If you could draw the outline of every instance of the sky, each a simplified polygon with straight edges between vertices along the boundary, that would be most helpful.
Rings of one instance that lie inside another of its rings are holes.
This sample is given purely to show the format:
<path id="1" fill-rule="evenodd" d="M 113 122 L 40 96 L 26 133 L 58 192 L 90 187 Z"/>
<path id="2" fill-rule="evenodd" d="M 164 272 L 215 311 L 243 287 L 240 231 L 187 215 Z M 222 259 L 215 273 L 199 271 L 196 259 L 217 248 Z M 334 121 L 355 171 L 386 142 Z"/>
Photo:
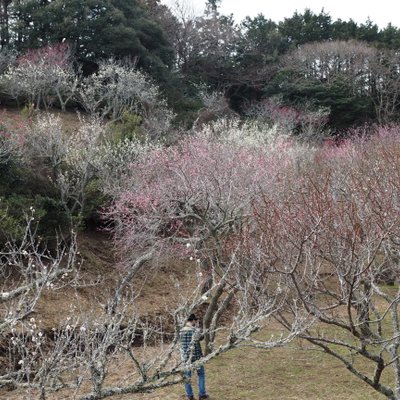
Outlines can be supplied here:
<path id="1" fill-rule="evenodd" d="M 352 19 L 358 23 L 365 23 L 368 17 L 381 28 L 385 28 L 390 21 L 395 27 L 400 27 L 400 2 L 397 0 L 222 0 L 220 10 L 222 14 L 233 14 L 236 22 L 239 22 L 247 16 L 254 17 L 261 12 L 267 19 L 271 19 L 276 22 L 282 21 L 286 17 L 291 17 L 295 11 L 302 13 L 305 8 L 309 8 L 315 13 L 319 13 L 322 9 L 331 16 L 333 21 L 340 19 L 345 21 Z M 192 3 L 195 10 L 200 13 L 204 8 L 205 0 L 178 0 L 181 3 Z M 161 1 L 169 5 L 177 0 L 163 0 Z"/>

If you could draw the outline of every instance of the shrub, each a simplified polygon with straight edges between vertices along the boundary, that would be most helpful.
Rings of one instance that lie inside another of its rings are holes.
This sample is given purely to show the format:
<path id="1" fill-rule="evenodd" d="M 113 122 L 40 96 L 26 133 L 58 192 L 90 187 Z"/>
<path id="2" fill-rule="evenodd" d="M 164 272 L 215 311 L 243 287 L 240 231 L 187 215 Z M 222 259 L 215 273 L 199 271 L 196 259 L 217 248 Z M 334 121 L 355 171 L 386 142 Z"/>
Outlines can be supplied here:
<path id="1" fill-rule="evenodd" d="M 141 129 L 141 125 L 143 121 L 142 117 L 136 114 L 132 114 L 125 111 L 122 116 L 120 121 L 116 121 L 110 125 L 109 129 L 112 133 L 113 138 L 117 141 L 121 140 L 122 141 L 126 139 L 132 140 L 139 139 L 144 139 L 144 135 Z"/>

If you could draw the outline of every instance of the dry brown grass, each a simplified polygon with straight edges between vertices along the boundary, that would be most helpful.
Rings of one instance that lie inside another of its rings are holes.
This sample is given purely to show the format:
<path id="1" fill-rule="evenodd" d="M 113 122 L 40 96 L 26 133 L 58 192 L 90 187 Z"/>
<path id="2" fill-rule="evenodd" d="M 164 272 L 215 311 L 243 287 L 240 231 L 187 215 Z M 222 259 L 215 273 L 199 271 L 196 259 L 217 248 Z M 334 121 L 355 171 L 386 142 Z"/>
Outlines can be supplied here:
<path id="1" fill-rule="evenodd" d="M 302 350 L 295 346 L 265 351 L 251 349 L 238 349 L 226 354 L 219 358 L 212 361 L 206 368 L 207 387 L 212 400 L 376 400 L 385 398 L 357 379 L 337 362 L 331 358 L 319 352 Z M 184 399 L 182 386 L 178 385 L 169 388 L 160 390 L 153 393 L 119 396 L 114 396 L 112 400 L 177 400 Z M 121 380 L 121 374 L 128 380 L 132 373 L 127 362 L 122 361 L 115 370 L 111 372 L 109 383 L 115 383 Z M 21 392 L 0 392 L 0 398 L 11 400 L 29 400 L 27 393 Z M 72 392 L 58 392 L 48 397 L 48 400 L 65 400 L 74 398 Z"/>
<path id="2" fill-rule="evenodd" d="M 372 400 L 384 398 L 354 377 L 337 362 L 331 358 L 321 353 L 302 350 L 296 347 L 291 347 L 264 351 L 252 349 L 243 349 L 235 350 L 213 361 L 206 367 L 207 387 L 212 400 L 326 400 Z M 183 399 L 183 387 L 176 386 L 151 394 L 121 397 L 117 400 L 134 399 L 159 400 L 163 399 L 174 400 Z"/>

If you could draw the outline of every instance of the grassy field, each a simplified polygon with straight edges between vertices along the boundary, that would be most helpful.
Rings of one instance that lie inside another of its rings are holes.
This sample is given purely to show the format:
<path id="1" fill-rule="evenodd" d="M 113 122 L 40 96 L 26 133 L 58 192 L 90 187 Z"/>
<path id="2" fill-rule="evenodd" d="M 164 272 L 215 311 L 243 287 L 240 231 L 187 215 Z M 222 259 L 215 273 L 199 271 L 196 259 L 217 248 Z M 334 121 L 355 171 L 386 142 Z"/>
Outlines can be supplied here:
<path id="1" fill-rule="evenodd" d="M 207 388 L 212 400 L 320 400 L 324 399 L 337 400 L 341 399 L 356 400 L 385 399 L 367 385 L 360 381 L 349 372 L 338 362 L 320 352 L 308 350 L 303 350 L 294 345 L 288 348 L 282 348 L 262 351 L 248 348 L 235 350 L 211 362 L 206 368 Z M 183 387 L 176 386 L 154 393 L 130 398 L 158 400 L 164 399 L 173 400 L 183 399 Z"/>

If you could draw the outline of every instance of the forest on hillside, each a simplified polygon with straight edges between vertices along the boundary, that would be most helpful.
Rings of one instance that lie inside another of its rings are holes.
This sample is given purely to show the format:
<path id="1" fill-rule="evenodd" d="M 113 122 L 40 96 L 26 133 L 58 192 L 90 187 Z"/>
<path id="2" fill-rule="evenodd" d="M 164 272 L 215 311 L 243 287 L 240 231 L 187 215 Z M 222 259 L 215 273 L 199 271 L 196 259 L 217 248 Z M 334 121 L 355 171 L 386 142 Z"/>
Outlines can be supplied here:
<path id="1" fill-rule="evenodd" d="M 307 9 L 277 23 L 262 15 L 240 21 L 219 12 L 219 0 L 207 0 L 203 15 L 193 15 L 183 1 L 171 9 L 156 0 L 0 0 L 0 312 L 0 394 L 11 398 L 96 400 L 156 392 L 185 382 L 185 373 L 243 349 L 271 350 L 302 342 L 329 355 L 378 396 L 400 400 L 400 325 L 398 314 L 400 303 L 400 29 L 390 25 L 380 30 L 370 19 L 363 24 L 333 19 L 322 10 L 318 15 Z M 191 313 L 201 315 L 204 357 L 193 362 L 179 358 L 180 330 Z"/>
<path id="2" fill-rule="evenodd" d="M 220 15 L 217 0 L 206 2 L 203 15 L 197 16 L 191 14 L 189 6 L 183 2 L 172 10 L 156 0 L 128 1 L 109 0 L 93 1 L 19 1 L 3 0 L 1 4 L 0 37 L 1 49 L 1 73 L 27 52 L 50 45 L 67 43 L 71 51 L 75 73 L 87 76 L 97 71 L 100 62 L 112 58 L 128 61 L 153 79 L 177 115 L 176 123 L 183 123 L 189 126 L 198 116 L 198 111 L 210 104 L 201 95 L 219 92 L 226 101 L 225 105 L 219 104 L 213 113 L 226 113 L 228 108 L 243 117 L 250 113 L 250 109 L 268 99 L 277 105 L 293 108 L 299 113 L 322 112 L 328 119 L 327 123 L 333 131 L 369 122 L 388 123 L 399 119 L 398 81 L 400 29 L 390 24 L 381 30 L 371 19 L 360 25 L 352 21 L 333 20 L 324 10 L 317 14 L 307 9 L 279 22 L 273 21 L 262 15 L 235 22 L 232 16 Z M 58 100 L 53 106 L 64 107 Z M 14 102 L 16 94 L 9 94 Z"/>

